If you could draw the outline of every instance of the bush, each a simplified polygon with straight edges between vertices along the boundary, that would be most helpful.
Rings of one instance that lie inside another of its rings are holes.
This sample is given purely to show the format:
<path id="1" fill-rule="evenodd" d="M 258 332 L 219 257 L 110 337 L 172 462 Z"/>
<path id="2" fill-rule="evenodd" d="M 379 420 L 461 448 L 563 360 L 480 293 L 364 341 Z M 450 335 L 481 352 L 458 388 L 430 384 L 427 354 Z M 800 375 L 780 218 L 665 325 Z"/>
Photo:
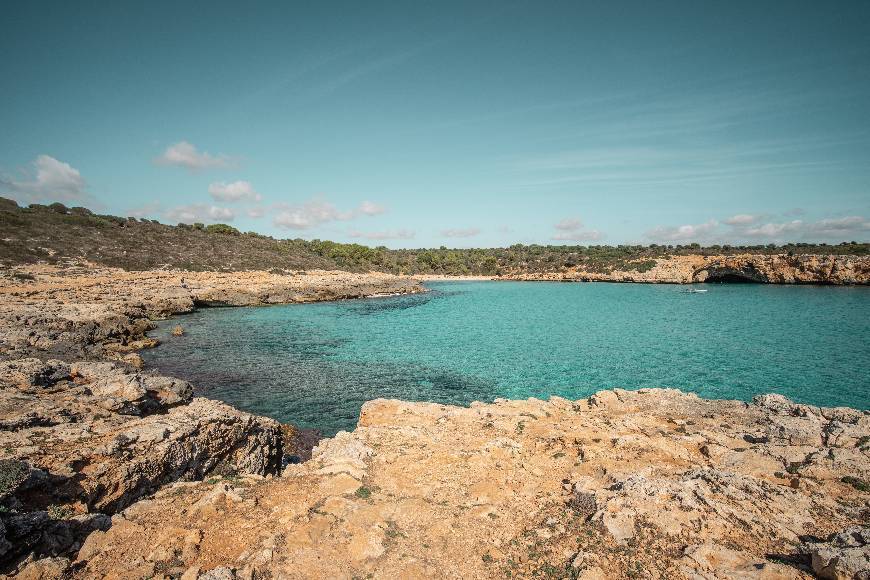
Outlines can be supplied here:
<path id="1" fill-rule="evenodd" d="M 212 224 L 206 227 L 205 230 L 210 233 L 215 233 L 229 235 L 240 235 L 240 231 L 235 228 L 226 224 L 217 223 L 219 224 Z"/>
<path id="2" fill-rule="evenodd" d="M 10 459 L 0 460 L 0 498 L 12 492 L 27 478 L 29 471 L 27 464 L 21 461 Z"/>

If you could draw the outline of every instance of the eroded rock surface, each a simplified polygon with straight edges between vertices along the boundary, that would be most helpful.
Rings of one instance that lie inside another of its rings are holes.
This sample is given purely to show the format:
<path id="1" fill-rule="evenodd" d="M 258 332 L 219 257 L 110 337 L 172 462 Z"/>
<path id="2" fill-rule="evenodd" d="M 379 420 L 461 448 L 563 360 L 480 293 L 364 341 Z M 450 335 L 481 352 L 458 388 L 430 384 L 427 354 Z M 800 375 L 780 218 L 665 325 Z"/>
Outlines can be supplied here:
<path id="1" fill-rule="evenodd" d="M 545 273 L 506 272 L 499 278 L 518 280 L 608 281 L 623 282 L 663 283 L 742 282 L 785 284 L 870 284 L 870 258 L 863 256 L 833 255 L 786 255 L 737 254 L 716 256 L 688 255 L 654 259 L 651 267 L 639 261 L 635 269 L 627 268 L 610 271 L 587 271 L 581 267 L 567 268 L 562 271 Z"/>
<path id="2" fill-rule="evenodd" d="M 756 402 L 710 401 L 674 390 L 604 391 L 586 400 L 502 401 L 465 408 L 384 400 L 365 404 L 356 430 L 321 442 L 308 463 L 288 466 L 280 479 L 242 478 L 173 486 L 115 516 L 111 529 L 90 535 L 73 568 L 80 578 L 114 574 L 118 577 L 251 578 L 267 577 L 482 578 L 525 577 L 612 578 L 802 578 L 817 572 L 839 578 L 863 577 L 869 496 L 853 484 L 869 478 L 868 443 L 870 414 L 847 409 L 826 409 L 794 404 L 781 396 L 760 397 Z M 826 544 L 807 544 L 811 538 L 830 538 Z"/>
<path id="3" fill-rule="evenodd" d="M 194 387 L 186 381 L 141 371 L 141 360 L 135 350 L 156 344 L 145 335 L 155 319 L 209 305 L 245 305 L 341 299 L 377 294 L 421 291 L 417 282 L 392 276 L 325 272 L 277 274 L 263 272 L 201 273 L 166 271 L 128 273 L 121 270 L 29 265 L 12 276 L 0 276 L 0 568 L 13 569 L 20 558 L 27 558 L 18 568 L 24 577 L 56 577 L 92 531 L 110 529 L 111 515 L 169 484 L 220 475 L 269 477 L 280 472 L 288 453 L 305 458 L 310 435 L 272 420 L 247 414 L 215 401 L 194 397 Z"/>
<path id="4" fill-rule="evenodd" d="M 422 292 L 421 284 L 411 279 L 383 274 L 357 274 L 319 271 L 283 274 L 264 272 L 193 272 L 170 270 L 127 272 L 119 269 L 45 266 L 18 267 L 19 275 L 30 276 L 32 280 L 0 277 L 0 360 L 24 358 L 30 356 L 69 360 L 107 357 L 137 363 L 136 350 L 156 344 L 144 334 L 153 327 L 153 320 L 193 310 L 197 306 L 240 306 L 333 300 L 385 294 Z"/>
<path id="5" fill-rule="evenodd" d="M 108 518 L 93 520 L 102 514 L 112 514 L 165 485 L 180 480 L 199 479 L 211 473 L 274 474 L 280 470 L 284 453 L 281 427 L 276 421 L 243 413 L 221 403 L 192 396 L 192 385 L 181 380 L 135 371 L 108 362 L 67 363 L 32 359 L 0 362 L 0 445 L 6 457 L 0 468 L 7 483 L 0 493 L 5 511 L 0 512 L 7 542 L 0 541 L 0 562 L 32 549 L 38 554 L 62 554 L 94 529 L 107 529 Z"/>

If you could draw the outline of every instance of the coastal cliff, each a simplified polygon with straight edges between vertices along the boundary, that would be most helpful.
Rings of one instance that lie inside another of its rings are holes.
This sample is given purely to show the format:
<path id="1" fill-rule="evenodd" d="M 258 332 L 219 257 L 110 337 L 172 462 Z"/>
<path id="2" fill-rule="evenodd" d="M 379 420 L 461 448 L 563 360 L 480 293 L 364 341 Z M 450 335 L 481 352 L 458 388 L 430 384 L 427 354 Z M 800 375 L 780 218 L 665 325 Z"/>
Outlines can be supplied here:
<path id="1" fill-rule="evenodd" d="M 524 280 L 594 281 L 685 284 L 711 282 L 743 282 L 777 284 L 800 284 L 863 285 L 870 284 L 870 257 L 841 255 L 736 254 L 732 255 L 692 255 L 664 257 L 627 264 L 609 271 L 588 270 L 580 266 L 561 269 L 560 271 L 535 273 L 511 271 L 501 274 L 497 279 Z"/>
<path id="2" fill-rule="evenodd" d="M 379 400 L 364 405 L 357 429 L 320 442 L 307 462 L 297 429 L 195 396 L 196 385 L 143 370 L 136 349 L 155 345 L 146 334 L 154 319 L 204 306 L 273 304 L 422 291 L 417 281 L 381 274 L 151 271 L 141 272 L 42 265 L 16 269 L 0 282 L 0 570 L 24 578 L 91 577 L 215 579 L 319 577 L 541 577 L 600 578 L 865 577 L 870 571 L 867 492 L 870 479 L 870 413 L 799 405 L 772 394 L 749 402 L 705 400 L 673 390 L 604 391 L 580 402 L 561 399 L 473 403 L 470 408 Z"/>

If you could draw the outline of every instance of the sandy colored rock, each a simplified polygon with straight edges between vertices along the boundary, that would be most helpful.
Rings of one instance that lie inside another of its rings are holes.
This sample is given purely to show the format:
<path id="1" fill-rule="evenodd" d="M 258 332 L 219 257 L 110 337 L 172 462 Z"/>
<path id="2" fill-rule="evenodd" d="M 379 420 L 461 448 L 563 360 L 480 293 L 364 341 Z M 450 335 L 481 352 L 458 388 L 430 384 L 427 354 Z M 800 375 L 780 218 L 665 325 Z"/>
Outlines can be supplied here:
<path id="1" fill-rule="evenodd" d="M 125 571 L 128 562 L 149 556 L 167 528 L 193 530 L 202 536 L 196 551 L 185 551 L 181 540 L 167 551 L 169 559 L 188 553 L 184 566 L 205 571 L 227 569 L 284 578 L 422 577 L 455 578 L 552 577 L 607 578 L 803 578 L 812 576 L 813 566 L 848 561 L 852 567 L 863 565 L 854 552 L 866 532 L 867 495 L 842 481 L 843 476 L 870 479 L 870 459 L 857 444 L 870 433 L 870 414 L 796 405 L 782 397 L 763 397 L 751 404 L 734 401 L 710 401 L 672 390 L 647 389 L 639 391 L 605 391 L 586 400 L 502 401 L 465 408 L 377 399 L 364 405 L 357 430 L 320 442 L 307 463 L 287 466 L 280 479 L 231 483 L 231 489 L 242 501 L 231 501 L 204 483 L 195 483 L 181 491 L 163 494 L 141 508 L 131 507 L 122 515 L 131 526 L 114 526 L 101 536 L 102 548 L 81 559 L 80 578 Z M 748 443 L 746 434 L 777 432 L 784 416 L 794 419 L 791 429 L 801 437 L 779 436 Z M 830 542 L 808 548 L 804 538 L 832 536 Z M 790 472 L 802 483 L 795 489 L 783 475 Z M 733 454 L 755 457 L 749 462 L 734 461 Z M 212 510 L 197 508 L 208 497 Z"/>
<path id="2" fill-rule="evenodd" d="M 153 327 L 153 320 L 207 306 L 240 306 L 308 302 L 419 292 L 423 290 L 419 283 L 410 279 L 381 273 L 360 274 L 320 271 L 290 274 L 275 274 L 267 272 L 194 272 L 171 270 L 132 272 L 110 268 L 62 267 L 41 265 L 16 268 L 34 280 L 0 278 L 0 359 L 19 359 L 31 356 L 69 360 L 107 357 L 123 361 L 134 350 L 153 346 L 157 343 L 144 334 Z"/>
<path id="3" fill-rule="evenodd" d="M 715 256 L 689 255 L 655 259 L 652 268 L 645 266 L 645 262 L 638 262 L 635 270 L 629 267 L 608 271 L 588 271 L 579 266 L 555 272 L 535 273 L 507 271 L 502 274 L 498 279 L 521 280 L 594 281 L 688 284 L 737 279 L 751 282 L 781 284 L 870 284 L 870 258 L 863 256 L 835 255 L 789 255 L 737 254 Z"/>

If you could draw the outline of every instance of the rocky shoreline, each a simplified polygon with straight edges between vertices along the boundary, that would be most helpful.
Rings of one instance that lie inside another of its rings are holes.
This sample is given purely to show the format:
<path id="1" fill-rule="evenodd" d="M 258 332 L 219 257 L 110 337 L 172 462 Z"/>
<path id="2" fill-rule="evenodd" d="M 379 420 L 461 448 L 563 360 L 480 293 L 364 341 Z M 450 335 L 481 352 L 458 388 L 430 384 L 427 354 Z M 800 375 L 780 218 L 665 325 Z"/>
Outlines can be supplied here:
<path id="1" fill-rule="evenodd" d="M 787 255 L 737 254 L 733 255 L 690 255 L 656 259 L 634 264 L 634 268 L 617 269 L 610 271 L 589 271 L 580 267 L 566 268 L 562 271 L 537 273 L 517 271 L 509 271 L 490 278 L 498 280 L 537 281 L 657 283 L 674 284 L 687 284 L 717 282 L 745 282 L 775 284 L 870 285 L 870 257 L 841 255 Z"/>
<path id="2" fill-rule="evenodd" d="M 603 391 L 586 400 L 502 401 L 465 408 L 381 400 L 365 404 L 357 429 L 320 442 L 309 461 L 294 464 L 289 456 L 301 454 L 300 434 L 291 427 L 195 396 L 193 384 L 142 370 L 137 350 L 154 344 L 146 335 L 155 319 L 205 306 L 277 304 L 423 291 L 416 281 L 382 274 L 152 271 L 31 266 L 8 272 L 0 283 L 0 564 L 3 572 L 25 578 L 166 578 L 203 579 L 323 577 L 538 577 L 601 578 L 675 577 L 862 578 L 870 576 L 870 412 L 799 405 L 772 394 L 750 403 L 705 400 L 673 390 Z M 858 279 L 859 270 L 838 262 L 828 279 Z"/>
<path id="3" fill-rule="evenodd" d="M 272 420 L 247 414 L 215 401 L 193 397 L 194 387 L 185 381 L 142 371 L 142 360 L 136 350 L 157 345 L 145 333 L 154 327 L 154 320 L 202 307 L 258 305 L 344 299 L 386 294 L 422 292 L 418 283 L 394 276 L 322 272 L 275 274 L 266 272 L 202 273 L 175 271 L 128 272 L 117 269 L 82 267 L 31 266 L 18 268 L 0 279 L 0 449 L 0 566 L 13 571 L 17 561 L 55 555 L 72 556 L 90 532 L 110 527 L 110 516 L 168 484 L 224 474 L 265 476 L 278 475 L 288 459 L 311 453 L 305 434 Z"/>

